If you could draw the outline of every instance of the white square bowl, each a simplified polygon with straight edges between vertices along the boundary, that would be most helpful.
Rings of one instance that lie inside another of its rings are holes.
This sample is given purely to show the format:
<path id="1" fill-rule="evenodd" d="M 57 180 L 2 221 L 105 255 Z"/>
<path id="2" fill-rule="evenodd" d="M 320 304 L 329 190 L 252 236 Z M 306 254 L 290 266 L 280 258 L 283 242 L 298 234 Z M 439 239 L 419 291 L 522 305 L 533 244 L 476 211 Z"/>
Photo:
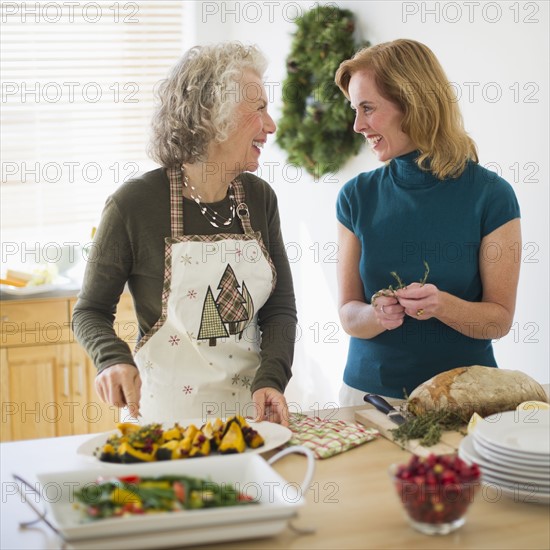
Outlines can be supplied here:
<path id="1" fill-rule="evenodd" d="M 301 486 L 287 482 L 260 456 L 253 454 L 226 455 L 205 460 L 197 459 L 130 465 L 122 469 L 120 465 L 109 467 L 105 465 L 74 471 L 37 474 L 40 493 L 54 525 L 72 548 L 112 548 L 157 548 L 173 546 L 187 546 L 214 542 L 272 536 L 283 530 L 289 519 L 295 516 L 304 502 Z M 129 475 L 151 477 L 165 475 L 179 475 L 200 478 L 216 484 L 231 484 L 254 500 L 257 504 L 139 515 L 86 521 L 81 509 L 76 508 L 75 492 L 99 478 L 117 477 Z"/>

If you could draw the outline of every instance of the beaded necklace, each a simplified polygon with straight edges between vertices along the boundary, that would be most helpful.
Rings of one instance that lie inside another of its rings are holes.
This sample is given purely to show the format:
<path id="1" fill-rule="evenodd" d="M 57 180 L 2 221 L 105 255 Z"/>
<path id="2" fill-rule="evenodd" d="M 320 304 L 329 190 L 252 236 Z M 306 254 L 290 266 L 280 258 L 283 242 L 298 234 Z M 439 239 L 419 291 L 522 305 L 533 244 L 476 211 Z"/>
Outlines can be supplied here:
<path id="1" fill-rule="evenodd" d="M 230 214 L 228 218 L 220 215 L 218 211 L 214 209 L 206 203 L 202 203 L 202 197 L 198 194 L 195 195 L 196 188 L 189 183 L 188 177 L 182 166 L 183 183 L 184 187 L 188 189 L 192 200 L 198 205 L 201 213 L 212 226 L 218 228 L 221 226 L 230 226 L 235 218 L 236 206 L 233 181 L 228 185 L 228 193 L 230 204 Z"/>

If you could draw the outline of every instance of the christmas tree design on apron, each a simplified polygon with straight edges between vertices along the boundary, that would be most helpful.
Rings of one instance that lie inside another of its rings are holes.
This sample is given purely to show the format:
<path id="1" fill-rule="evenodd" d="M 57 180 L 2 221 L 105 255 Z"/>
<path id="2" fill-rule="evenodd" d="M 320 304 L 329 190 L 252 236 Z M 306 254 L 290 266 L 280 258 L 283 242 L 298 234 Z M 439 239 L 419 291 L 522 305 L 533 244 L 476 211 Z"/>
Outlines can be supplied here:
<path id="1" fill-rule="evenodd" d="M 242 283 L 242 291 L 239 290 L 240 285 L 230 264 L 228 264 L 217 287 L 220 291 L 216 300 L 209 285 L 204 303 L 200 327 L 197 340 L 209 339 L 209 346 L 216 346 L 216 338 L 224 338 L 230 335 L 238 335 L 240 339 L 249 321 L 253 319 L 254 311 L 253 301 L 244 281 Z M 227 329 L 225 323 L 229 324 Z"/>

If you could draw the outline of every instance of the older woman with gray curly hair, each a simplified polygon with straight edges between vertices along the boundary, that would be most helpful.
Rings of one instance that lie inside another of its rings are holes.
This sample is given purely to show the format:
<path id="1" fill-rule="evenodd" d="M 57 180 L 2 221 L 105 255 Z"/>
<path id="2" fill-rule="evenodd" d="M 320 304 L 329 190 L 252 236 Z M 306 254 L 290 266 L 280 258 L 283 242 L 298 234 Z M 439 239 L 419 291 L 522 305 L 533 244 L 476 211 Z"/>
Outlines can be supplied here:
<path id="1" fill-rule="evenodd" d="M 176 422 L 186 418 L 240 415 L 287 424 L 288 408 L 283 394 L 291 373 L 297 319 L 291 274 L 282 239 L 276 196 L 269 184 L 251 173 L 258 168 L 262 148 L 277 127 L 267 111 L 268 103 L 262 80 L 267 61 L 256 47 L 233 43 L 193 48 L 185 54 L 159 89 L 160 104 L 153 120 L 153 132 L 150 155 L 162 166 L 125 183 L 108 199 L 95 238 L 95 258 L 89 262 L 73 318 L 73 330 L 99 369 L 95 388 L 103 401 L 127 409 L 143 422 Z M 134 300 L 140 335 L 134 354 L 113 329 L 114 311 L 126 284 Z"/>

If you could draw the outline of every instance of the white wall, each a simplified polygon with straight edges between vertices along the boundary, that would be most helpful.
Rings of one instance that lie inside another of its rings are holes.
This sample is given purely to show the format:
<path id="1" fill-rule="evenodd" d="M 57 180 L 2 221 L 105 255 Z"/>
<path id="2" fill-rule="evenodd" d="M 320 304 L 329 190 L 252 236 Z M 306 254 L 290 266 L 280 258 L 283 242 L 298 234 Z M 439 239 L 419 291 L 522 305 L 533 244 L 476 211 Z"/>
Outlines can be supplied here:
<path id="1" fill-rule="evenodd" d="M 467 129 L 478 144 L 481 164 L 496 170 L 513 185 L 521 206 L 524 248 L 514 328 L 510 334 L 494 345 L 500 367 L 523 370 L 544 384 L 549 382 L 548 315 L 549 176 L 548 103 L 549 60 L 548 43 L 548 2 L 423 2 L 343 1 L 329 3 L 352 10 L 356 15 L 361 36 L 373 44 L 398 38 L 410 38 L 424 42 L 436 53 L 458 93 Z M 348 339 L 340 327 L 336 306 L 337 295 L 334 256 L 336 246 L 335 199 L 341 186 L 359 172 L 375 168 L 379 164 L 365 148 L 338 173 L 324 176 L 316 182 L 304 172 L 300 174 L 286 164 L 285 155 L 272 140 L 262 154 L 263 168 L 260 175 L 272 185 L 278 194 L 284 235 L 292 265 L 298 302 L 301 337 L 297 344 L 293 378 L 288 389 L 288 399 L 308 408 L 336 401 L 346 357 Z M 280 113 L 282 81 L 286 75 L 285 63 L 292 37 L 295 17 L 314 6 L 314 2 L 204 2 L 196 4 L 195 42 L 205 43 L 234 39 L 259 45 L 270 59 L 266 88 L 273 98 L 271 111 L 276 121 Z"/>

